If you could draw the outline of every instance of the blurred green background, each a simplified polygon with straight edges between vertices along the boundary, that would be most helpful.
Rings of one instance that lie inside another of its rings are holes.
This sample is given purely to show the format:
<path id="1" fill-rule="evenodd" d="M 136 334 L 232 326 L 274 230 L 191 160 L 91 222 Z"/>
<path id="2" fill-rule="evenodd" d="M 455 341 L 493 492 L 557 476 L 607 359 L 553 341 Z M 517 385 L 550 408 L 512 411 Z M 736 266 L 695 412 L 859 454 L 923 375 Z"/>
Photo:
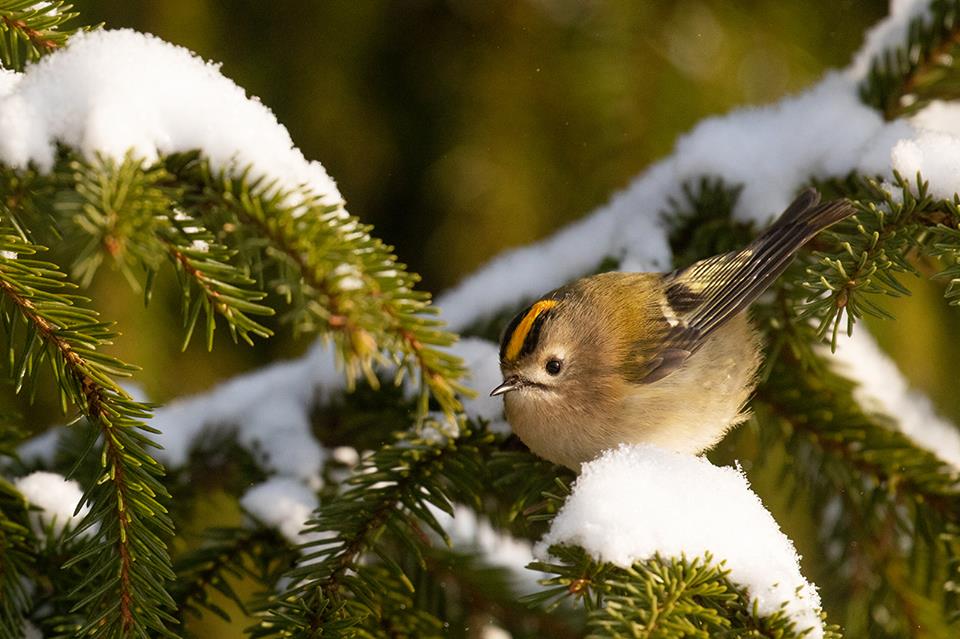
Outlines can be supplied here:
<path id="1" fill-rule="evenodd" d="M 182 0 L 75 0 L 83 22 L 148 31 L 222 64 L 222 72 L 274 110 L 308 158 L 321 161 L 338 183 L 352 213 L 375 226 L 375 233 L 396 248 L 399 258 L 423 276 L 423 287 L 437 294 L 503 250 L 538 240 L 600 205 L 655 160 L 669 153 L 677 137 L 704 117 L 742 106 L 768 103 L 817 81 L 827 68 L 844 66 L 861 44 L 864 30 L 886 14 L 883 0 L 818 0 L 809 2 L 692 0 L 669 1 L 537 0 L 445 0 L 297 2 Z M 283 336 L 252 349 L 220 341 L 211 355 L 196 346 L 180 354 L 176 294 L 161 293 L 148 313 L 120 279 L 104 269 L 92 295 L 105 316 L 121 323 L 117 354 L 145 368 L 142 380 L 151 399 L 161 402 L 208 387 L 233 374 L 302 350 L 306 346 Z M 914 383 L 929 391 L 946 414 L 960 418 L 960 401 L 946 368 L 956 349 L 942 348 L 959 329 L 957 314 L 942 302 L 942 286 L 924 283 L 910 302 L 898 301 L 888 307 L 904 321 L 877 327 L 882 344 L 895 354 Z M 214 625 L 196 627 L 201 636 L 220 637 Z"/>

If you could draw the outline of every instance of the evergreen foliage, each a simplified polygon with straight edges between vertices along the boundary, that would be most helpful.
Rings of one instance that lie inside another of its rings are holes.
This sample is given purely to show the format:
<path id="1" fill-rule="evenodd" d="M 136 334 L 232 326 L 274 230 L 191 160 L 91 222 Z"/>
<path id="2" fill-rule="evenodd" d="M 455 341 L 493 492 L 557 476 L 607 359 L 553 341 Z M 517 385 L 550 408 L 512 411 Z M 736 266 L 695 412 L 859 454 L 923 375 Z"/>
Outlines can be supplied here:
<path id="1" fill-rule="evenodd" d="M 874 107 L 889 119 L 916 112 L 933 99 L 949 100 L 958 97 L 957 66 L 956 55 L 960 46 L 956 36 L 960 19 L 960 4 L 954 0 L 931 0 L 929 19 L 916 18 L 911 21 L 907 39 L 903 46 L 890 49 L 872 61 L 869 76 L 861 88 L 861 96 L 864 102 Z"/>
<path id="2" fill-rule="evenodd" d="M 399 433 L 395 442 L 382 447 L 362 463 L 347 481 L 343 492 L 321 508 L 304 530 L 319 537 L 306 543 L 300 566 L 288 573 L 292 586 L 281 595 L 257 636 L 311 637 L 346 631 L 358 623 L 375 637 L 375 629 L 394 623 L 389 617 L 399 608 L 411 605 L 405 599 L 415 591 L 412 581 L 394 557 L 398 547 L 425 569 L 425 559 L 417 541 L 425 538 L 428 529 L 449 545 L 449 537 L 433 512 L 439 511 L 454 516 L 453 502 L 476 503 L 482 493 L 483 462 L 494 439 L 485 429 L 464 427 L 455 437 L 436 430 L 425 437 Z M 415 618 L 416 625 L 406 631 L 429 636 L 436 634 L 443 625 L 430 615 Z M 399 587 L 398 601 L 385 602 L 380 597 L 384 580 Z M 358 564 L 359 556 L 372 552 L 383 564 L 370 567 Z"/>
<path id="3" fill-rule="evenodd" d="M 26 62 L 36 60 L 45 54 L 63 45 L 76 29 L 67 26 L 78 14 L 70 10 L 72 6 L 60 0 L 54 0 L 47 2 L 37 2 L 33 0 L 4 0 L 0 5 L 0 61 L 5 69 L 21 71 Z"/>
<path id="4" fill-rule="evenodd" d="M 4 479 L 0 479 L 0 596 L 0 631 L 5 636 L 17 636 L 20 632 L 20 621 L 24 613 L 29 609 L 30 599 L 25 580 L 32 574 L 34 559 L 33 549 L 35 544 L 27 518 L 27 505 L 11 483 Z"/>
<path id="5" fill-rule="evenodd" d="M 371 228 L 309 190 L 284 188 L 252 171 L 215 171 L 201 151 L 166 155 L 151 163 L 130 154 L 121 162 L 62 146 L 51 172 L 0 166 L 0 308 L 9 374 L 17 391 L 32 395 L 52 385 L 73 421 L 55 466 L 82 481 L 89 512 L 72 531 L 39 535 L 31 526 L 29 506 L 10 481 L 0 476 L 0 635 L 21 637 L 27 618 L 49 636 L 142 637 L 189 636 L 190 618 L 207 614 L 231 617 L 221 598 L 257 621 L 246 630 L 251 637 L 469 636 L 466 627 L 494 620 L 516 636 L 803 637 L 783 611 L 763 616 L 713 557 L 659 557 L 624 568 L 598 561 L 579 547 L 553 546 L 550 559 L 529 566 L 546 574 L 542 589 L 523 599 L 507 571 L 489 565 L 476 549 L 453 548 L 442 518 L 465 506 L 498 531 L 527 541 L 540 538 L 575 480 L 570 472 L 533 457 L 517 440 L 463 414 L 465 365 L 445 349 L 456 340 L 437 320 L 428 295 Z M 866 316 L 889 317 L 877 299 L 910 294 L 908 278 L 932 263 L 948 304 L 960 305 L 960 195 L 946 201 L 931 197 L 922 176 L 842 176 L 815 184 L 822 192 L 854 201 L 858 215 L 817 238 L 754 310 L 767 344 L 763 381 L 753 402 L 754 424 L 738 436 L 764 453 L 755 460 L 781 473 L 789 499 L 821 532 L 822 548 L 813 550 L 831 617 L 826 637 L 951 637 L 960 613 L 960 473 L 896 429 L 896 416 L 869 413 L 854 398 L 855 385 L 830 367 L 828 343 Z M 184 349 L 197 333 L 210 350 L 218 322 L 238 343 L 270 338 L 274 312 L 297 333 L 333 342 L 350 392 L 326 399 L 314 414 L 316 435 L 326 444 L 349 443 L 366 452 L 356 464 L 331 461 L 300 547 L 251 516 L 245 526 L 204 530 L 201 542 L 185 549 L 177 537 L 203 486 L 237 499 L 252 479 L 269 475 L 228 429 L 197 443 L 186 467 L 166 470 L 156 461 L 149 405 L 136 401 L 118 384 L 134 367 L 105 353 L 115 329 L 73 291 L 89 284 L 105 262 L 114 265 L 147 302 L 163 269 L 174 272 L 182 300 Z M 933 0 L 933 21 L 916 20 L 907 41 L 874 63 L 861 97 L 888 118 L 900 117 L 935 98 L 956 98 L 960 1 Z M 731 216 L 742 186 L 703 176 L 663 212 L 676 267 L 743 245 L 758 229 Z M 0 62 L 16 70 L 67 42 L 70 5 L 0 0 Z M 15 449 L 26 438 L 14 421 L 0 425 L 0 453 L 5 474 L 23 474 Z M 409 380 L 421 391 L 413 401 L 396 387 Z M 466 333 L 496 338 L 492 322 Z M 259 589 L 250 596 L 239 581 Z"/>
<path id="6" fill-rule="evenodd" d="M 552 598 L 576 597 L 588 611 L 587 630 L 590 637 L 781 637 L 785 639 L 804 636 L 782 611 L 766 617 L 757 614 L 745 592 L 730 582 L 723 567 L 715 565 L 711 556 L 690 560 L 684 557 L 668 559 L 659 557 L 624 568 L 614 567 L 597 562 L 575 547 L 553 546 L 550 553 L 557 558 L 556 563 L 536 562 L 533 567 L 557 575 L 546 582 L 548 588 L 530 599 L 535 602 L 548 601 Z M 838 639 L 841 635 L 834 627 L 823 634 L 829 639 Z"/>

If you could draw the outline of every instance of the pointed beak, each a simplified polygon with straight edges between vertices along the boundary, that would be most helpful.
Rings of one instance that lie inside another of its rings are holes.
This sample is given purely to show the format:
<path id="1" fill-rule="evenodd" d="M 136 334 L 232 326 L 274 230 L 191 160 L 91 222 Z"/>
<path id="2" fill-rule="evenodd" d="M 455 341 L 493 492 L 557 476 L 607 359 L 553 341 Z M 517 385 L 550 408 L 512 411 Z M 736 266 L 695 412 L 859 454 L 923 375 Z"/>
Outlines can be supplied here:
<path id="1" fill-rule="evenodd" d="M 521 382 L 519 376 L 510 376 L 501 384 L 495 388 L 490 393 L 490 397 L 501 395 L 517 389 L 521 386 Z"/>

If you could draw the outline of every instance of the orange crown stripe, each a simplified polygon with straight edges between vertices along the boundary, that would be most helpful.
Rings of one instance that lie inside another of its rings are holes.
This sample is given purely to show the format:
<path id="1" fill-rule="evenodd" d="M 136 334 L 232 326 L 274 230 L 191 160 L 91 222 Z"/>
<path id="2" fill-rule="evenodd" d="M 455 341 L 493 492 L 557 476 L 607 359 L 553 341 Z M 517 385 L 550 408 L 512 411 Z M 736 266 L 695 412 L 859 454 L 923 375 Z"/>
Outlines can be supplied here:
<path id="1" fill-rule="evenodd" d="M 538 316 L 544 312 L 554 307 L 558 304 L 558 300 L 543 300 L 533 305 L 510 337 L 505 353 L 505 360 L 510 361 L 515 360 L 518 356 L 523 346 L 525 340 Z"/>

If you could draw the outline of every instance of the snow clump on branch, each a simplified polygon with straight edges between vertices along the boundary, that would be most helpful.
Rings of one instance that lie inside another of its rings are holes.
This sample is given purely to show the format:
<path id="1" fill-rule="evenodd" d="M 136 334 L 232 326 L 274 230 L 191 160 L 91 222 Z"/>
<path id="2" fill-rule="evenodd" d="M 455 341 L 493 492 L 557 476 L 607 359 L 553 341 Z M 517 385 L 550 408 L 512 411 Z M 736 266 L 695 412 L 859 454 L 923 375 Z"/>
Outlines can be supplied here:
<path id="1" fill-rule="evenodd" d="M 21 169 L 32 163 L 45 172 L 53 167 L 58 142 L 77 149 L 90 161 L 101 155 L 121 162 L 130 150 L 137 157 L 151 162 L 163 155 L 200 149 L 214 171 L 224 171 L 235 177 L 252 167 L 251 177 L 264 177 L 289 192 L 305 188 L 325 204 L 340 206 L 344 202 L 332 179 L 318 162 L 307 161 L 285 128 L 268 108 L 221 74 L 219 66 L 205 62 L 190 51 L 147 34 L 125 29 L 80 32 L 71 37 L 67 46 L 28 66 L 23 74 L 0 73 L 0 162 Z"/>
<path id="2" fill-rule="evenodd" d="M 555 544 L 579 545 L 597 560 L 625 567 L 655 557 L 698 557 L 709 553 L 717 563 L 723 562 L 731 581 L 745 588 L 761 615 L 771 615 L 782 607 L 800 630 L 811 628 L 810 639 L 823 637 L 819 593 L 801 574 L 797 552 L 754 492 L 740 469 L 714 466 L 704 458 L 681 454 L 648 445 L 622 445 L 584 466 L 571 494 L 534 552 L 542 558 L 549 558 L 548 548 Z"/>
<path id="3" fill-rule="evenodd" d="M 78 483 L 73 480 L 67 480 L 60 474 L 43 471 L 37 471 L 14 480 L 16 488 L 29 504 L 40 509 L 30 513 L 31 528 L 38 537 L 45 537 L 48 529 L 55 537 L 59 537 L 66 527 L 76 527 L 89 509 L 87 505 L 75 516 L 76 509 L 82 498 L 82 492 Z"/>

